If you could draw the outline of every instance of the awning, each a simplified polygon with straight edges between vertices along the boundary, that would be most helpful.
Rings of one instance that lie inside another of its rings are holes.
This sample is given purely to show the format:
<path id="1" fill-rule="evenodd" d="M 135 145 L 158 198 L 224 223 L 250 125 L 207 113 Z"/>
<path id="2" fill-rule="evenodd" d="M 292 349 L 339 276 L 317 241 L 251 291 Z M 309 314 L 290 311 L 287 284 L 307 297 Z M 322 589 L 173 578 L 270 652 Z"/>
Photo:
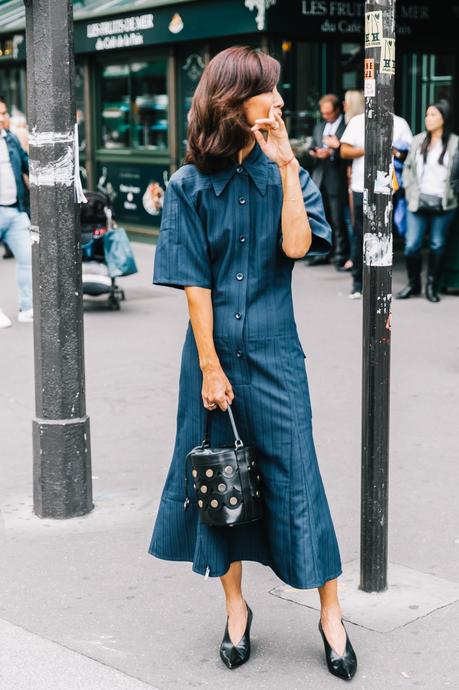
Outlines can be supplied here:
<path id="1" fill-rule="evenodd" d="M 178 4 L 177 0 L 73 0 L 75 21 L 84 20 L 89 20 L 95 17 L 103 16 L 109 14 L 111 15 L 133 11 L 138 12 L 145 9 L 169 5 L 174 4 Z M 0 34 L 6 34 L 25 30 L 25 10 L 23 0 L 0 0 Z M 197 1 L 195 0 L 179 0 L 180 3 Z"/>

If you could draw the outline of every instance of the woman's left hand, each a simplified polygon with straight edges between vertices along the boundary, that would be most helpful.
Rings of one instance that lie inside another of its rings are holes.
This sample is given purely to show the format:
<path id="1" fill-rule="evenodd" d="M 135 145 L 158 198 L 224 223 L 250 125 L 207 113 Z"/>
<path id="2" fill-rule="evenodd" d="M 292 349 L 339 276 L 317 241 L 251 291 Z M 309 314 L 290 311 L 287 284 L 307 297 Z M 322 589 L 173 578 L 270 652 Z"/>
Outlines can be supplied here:
<path id="1" fill-rule="evenodd" d="M 280 166 L 284 165 L 291 160 L 294 156 L 289 140 L 286 128 L 282 118 L 276 111 L 270 111 L 270 117 L 257 119 L 251 129 L 261 149 L 269 158 Z M 266 140 L 263 135 L 262 131 L 268 131 L 268 136 Z"/>

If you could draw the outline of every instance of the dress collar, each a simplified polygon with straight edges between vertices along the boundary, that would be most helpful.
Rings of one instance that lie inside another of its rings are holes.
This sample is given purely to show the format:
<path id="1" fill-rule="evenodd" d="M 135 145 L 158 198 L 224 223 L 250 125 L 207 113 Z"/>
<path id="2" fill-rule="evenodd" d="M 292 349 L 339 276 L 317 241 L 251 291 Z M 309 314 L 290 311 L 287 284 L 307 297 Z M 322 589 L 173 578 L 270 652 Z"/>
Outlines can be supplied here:
<path id="1" fill-rule="evenodd" d="M 212 184 L 216 195 L 220 196 L 238 169 L 243 169 L 250 177 L 261 194 L 265 195 L 268 178 L 268 170 L 269 160 L 256 143 L 253 149 L 240 165 L 233 163 L 228 168 L 216 172 L 211 175 Z"/>

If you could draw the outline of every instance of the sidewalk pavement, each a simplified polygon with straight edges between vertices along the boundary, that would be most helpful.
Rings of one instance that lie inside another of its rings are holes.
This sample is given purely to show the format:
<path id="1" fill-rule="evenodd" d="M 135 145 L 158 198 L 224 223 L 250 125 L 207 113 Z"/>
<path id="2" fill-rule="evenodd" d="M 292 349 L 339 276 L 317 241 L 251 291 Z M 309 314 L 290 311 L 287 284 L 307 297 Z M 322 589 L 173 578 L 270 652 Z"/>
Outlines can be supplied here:
<path id="1" fill-rule="evenodd" d="M 1 690 L 132 688 L 145 687 L 172 690 L 191 688 L 221 688 L 225 690 L 327 690 L 343 685 L 326 670 L 316 608 L 272 595 L 282 584 L 268 569 L 253 563 L 246 564 L 246 596 L 254 611 L 253 656 L 249 664 L 234 672 L 227 671 L 217 656 L 226 618 L 219 583 L 192 573 L 189 564 L 157 561 L 146 553 L 174 439 L 179 361 L 187 317 L 183 293 L 151 285 L 154 246 L 134 244 L 141 273 L 120 281 L 128 296 L 119 313 L 90 306 L 85 317 L 87 404 L 91 425 L 95 511 L 84 517 L 63 521 L 40 520 L 32 513 L 32 467 L 31 420 L 34 412 L 32 327 L 15 322 L 12 328 L 0 332 L 0 602 Z M 459 298 L 448 295 L 437 306 L 419 298 L 393 304 L 389 545 L 389 561 L 459 584 L 458 423 Z M 319 461 L 338 537 L 344 567 L 359 558 L 361 341 L 361 302 L 349 301 L 350 277 L 327 266 L 310 268 L 299 263 L 294 270 L 294 294 L 299 333 L 306 353 Z M 351 622 L 346 625 L 359 659 L 359 670 L 352 683 L 359 690 L 396 690 L 403 688 L 457 688 L 459 658 L 455 652 L 459 622 L 459 600 L 383 633 Z M 12 317 L 16 309 L 14 261 L 0 261 L 0 306 Z M 394 293 L 405 280 L 401 269 L 395 268 Z"/>

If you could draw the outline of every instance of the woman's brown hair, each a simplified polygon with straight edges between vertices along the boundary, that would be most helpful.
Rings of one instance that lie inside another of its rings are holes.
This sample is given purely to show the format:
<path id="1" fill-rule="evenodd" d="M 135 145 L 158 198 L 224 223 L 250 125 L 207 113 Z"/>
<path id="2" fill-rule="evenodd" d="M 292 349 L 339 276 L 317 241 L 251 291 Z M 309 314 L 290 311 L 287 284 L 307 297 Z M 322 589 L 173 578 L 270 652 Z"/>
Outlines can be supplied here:
<path id="1" fill-rule="evenodd" d="M 250 127 L 243 112 L 242 103 L 246 100 L 262 93 L 271 92 L 277 84 L 280 74 L 280 66 L 277 60 L 258 50 L 243 46 L 235 46 L 222 51 L 215 56 L 206 67 L 195 92 L 188 118 L 187 152 L 184 162 L 194 164 L 201 172 L 208 174 L 228 167 L 237 152 L 247 146 L 253 137 Z"/>

